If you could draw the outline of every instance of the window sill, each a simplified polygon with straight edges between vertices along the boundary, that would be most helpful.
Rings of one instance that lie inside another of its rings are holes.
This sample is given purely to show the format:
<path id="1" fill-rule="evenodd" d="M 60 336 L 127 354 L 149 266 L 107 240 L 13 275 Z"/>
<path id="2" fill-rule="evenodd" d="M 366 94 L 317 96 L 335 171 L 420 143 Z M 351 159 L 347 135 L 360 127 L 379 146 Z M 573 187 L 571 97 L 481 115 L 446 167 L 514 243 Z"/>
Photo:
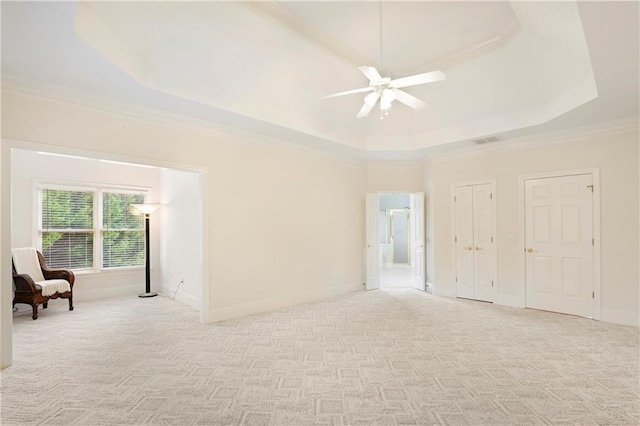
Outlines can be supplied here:
<path id="1" fill-rule="evenodd" d="M 85 269 L 74 271 L 74 275 L 78 276 L 101 275 L 105 274 L 108 275 L 119 275 L 126 274 L 134 272 L 144 272 L 144 265 L 139 267 L 126 267 L 120 268 L 100 269 Z"/>

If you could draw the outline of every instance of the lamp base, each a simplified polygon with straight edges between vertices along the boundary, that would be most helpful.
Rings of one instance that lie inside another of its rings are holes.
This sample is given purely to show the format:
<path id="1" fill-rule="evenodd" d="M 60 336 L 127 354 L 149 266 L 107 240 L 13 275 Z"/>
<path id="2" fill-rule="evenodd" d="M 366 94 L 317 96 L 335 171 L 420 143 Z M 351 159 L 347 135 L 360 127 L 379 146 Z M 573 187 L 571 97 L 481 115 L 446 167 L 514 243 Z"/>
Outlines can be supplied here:
<path id="1" fill-rule="evenodd" d="M 154 292 L 151 292 L 147 293 L 143 293 L 139 294 L 140 299 L 141 298 L 145 298 L 154 297 L 158 295 L 158 293 Z"/>

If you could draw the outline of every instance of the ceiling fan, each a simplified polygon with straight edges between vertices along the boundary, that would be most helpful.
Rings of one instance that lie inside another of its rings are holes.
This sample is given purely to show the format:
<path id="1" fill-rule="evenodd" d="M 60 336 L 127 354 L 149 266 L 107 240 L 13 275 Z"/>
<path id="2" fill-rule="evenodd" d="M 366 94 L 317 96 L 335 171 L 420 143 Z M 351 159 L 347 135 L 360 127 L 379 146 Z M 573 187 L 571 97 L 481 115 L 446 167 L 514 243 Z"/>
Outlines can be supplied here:
<path id="1" fill-rule="evenodd" d="M 322 97 L 324 99 L 358 93 L 371 92 L 364 99 L 364 104 L 356 116 L 360 118 L 367 116 L 373 108 L 379 98 L 381 111 L 384 115 L 388 115 L 388 111 L 393 101 L 396 100 L 410 107 L 418 110 L 423 108 L 427 105 L 421 100 L 400 89 L 406 87 L 440 81 L 445 79 L 445 74 L 440 70 L 396 79 L 392 79 L 388 77 L 382 77 L 375 67 L 367 66 L 361 66 L 357 68 L 369 79 L 369 87 L 346 91 L 333 94 Z"/>

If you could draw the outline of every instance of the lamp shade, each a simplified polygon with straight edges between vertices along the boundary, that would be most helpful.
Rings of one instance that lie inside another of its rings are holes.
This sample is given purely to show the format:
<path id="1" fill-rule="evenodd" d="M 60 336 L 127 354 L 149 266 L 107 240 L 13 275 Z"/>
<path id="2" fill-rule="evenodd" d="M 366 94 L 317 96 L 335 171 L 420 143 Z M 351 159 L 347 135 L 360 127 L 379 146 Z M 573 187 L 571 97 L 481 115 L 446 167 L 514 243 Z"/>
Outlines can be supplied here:
<path id="1" fill-rule="evenodd" d="M 131 208 L 132 207 L 145 215 L 150 214 L 156 210 L 162 205 L 160 204 L 150 204 L 147 203 L 143 204 L 131 204 Z"/>

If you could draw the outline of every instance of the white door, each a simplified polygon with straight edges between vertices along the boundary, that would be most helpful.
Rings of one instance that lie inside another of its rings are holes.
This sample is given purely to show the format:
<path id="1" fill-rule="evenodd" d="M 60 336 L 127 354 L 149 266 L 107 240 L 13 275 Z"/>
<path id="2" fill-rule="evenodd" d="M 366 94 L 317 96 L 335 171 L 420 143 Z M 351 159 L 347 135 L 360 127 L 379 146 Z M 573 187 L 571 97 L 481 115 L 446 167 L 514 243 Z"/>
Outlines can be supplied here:
<path id="1" fill-rule="evenodd" d="M 473 277 L 474 299 L 485 301 L 493 301 L 493 268 L 492 245 L 492 190 L 490 184 L 473 185 L 473 244 L 474 248 L 473 261 Z"/>
<path id="2" fill-rule="evenodd" d="M 425 220 L 424 213 L 424 192 L 410 194 L 410 228 L 411 236 L 410 240 L 413 275 L 413 287 L 425 292 L 425 259 L 424 224 Z"/>
<path id="3" fill-rule="evenodd" d="M 365 287 L 367 290 L 378 289 L 380 286 L 380 256 L 378 232 L 378 224 L 379 198 L 378 194 L 366 194 L 365 217 L 366 236 L 365 259 L 365 270 L 366 278 Z"/>
<path id="4" fill-rule="evenodd" d="M 460 297 L 474 299 L 474 259 L 473 204 L 473 186 L 464 186 L 462 187 L 456 187 L 454 193 L 455 219 L 455 242 L 456 264 L 456 274 L 457 296 Z"/>
<path id="5" fill-rule="evenodd" d="M 525 180 L 525 251 L 526 307 L 590 317 L 594 315 L 593 229 L 593 211 L 592 174 L 577 175 Z"/>
<path id="6" fill-rule="evenodd" d="M 479 184 L 458 187 L 454 188 L 455 239 L 454 239 L 456 258 L 456 287 L 457 297 L 459 297 L 492 302 L 494 297 L 493 258 L 494 254 L 492 233 L 493 223 L 492 184 Z"/>

